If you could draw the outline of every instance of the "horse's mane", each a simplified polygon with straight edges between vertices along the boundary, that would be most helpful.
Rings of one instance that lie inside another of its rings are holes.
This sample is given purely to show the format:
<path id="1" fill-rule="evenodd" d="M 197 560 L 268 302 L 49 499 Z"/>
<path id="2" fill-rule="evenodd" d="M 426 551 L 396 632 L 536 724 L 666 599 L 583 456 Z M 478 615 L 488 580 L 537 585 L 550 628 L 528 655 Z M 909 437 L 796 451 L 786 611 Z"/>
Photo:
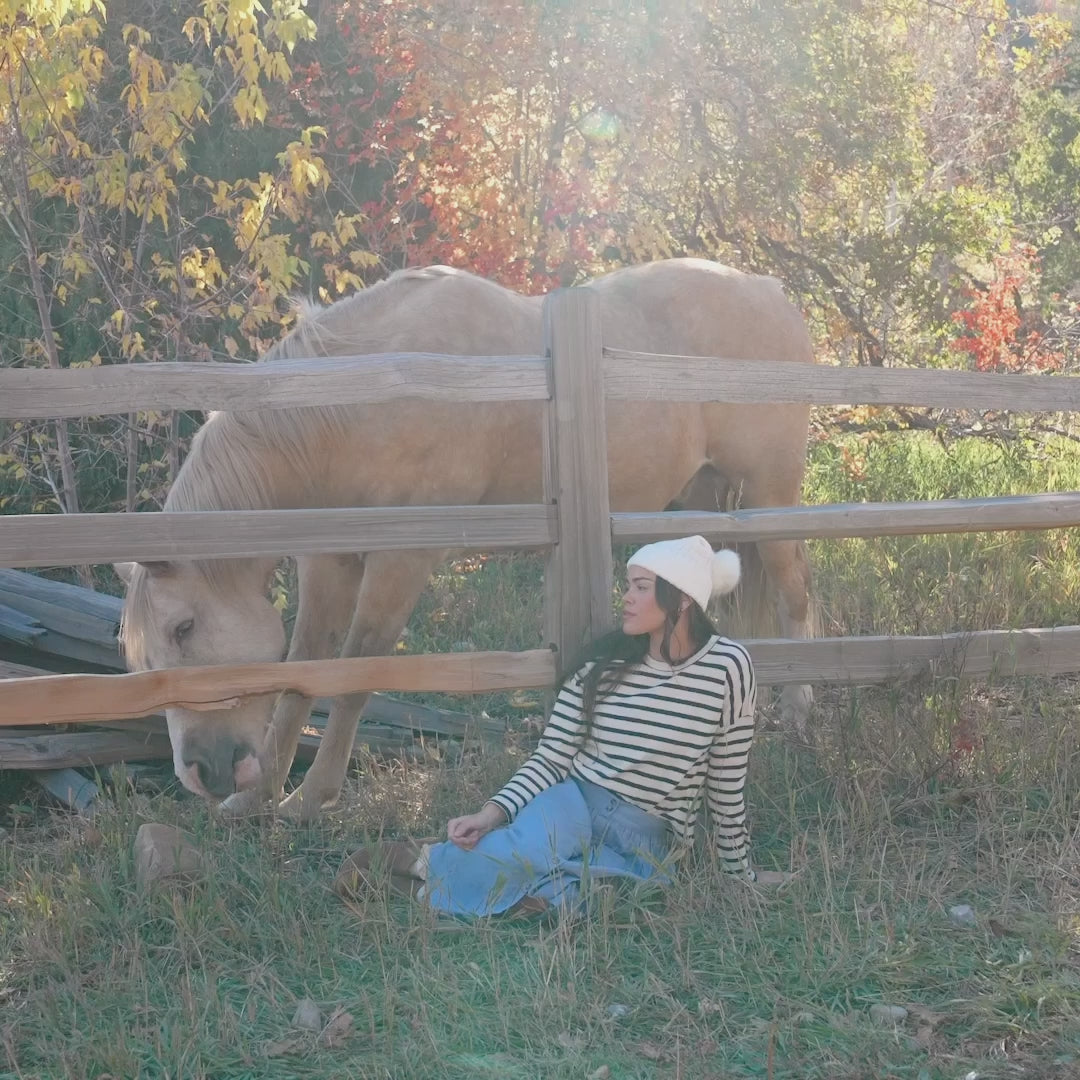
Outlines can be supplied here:
<path id="1" fill-rule="evenodd" d="M 346 428 L 348 406 L 330 406 L 212 413 L 199 431 L 166 499 L 163 510 L 173 512 L 226 509 L 266 509 L 275 506 L 274 493 L 284 472 L 293 484 L 306 490 L 327 462 L 326 448 L 341 442 Z M 269 349 L 259 362 L 313 356 L 358 353 L 377 349 L 377 344 L 364 336 L 365 315 L 384 302 L 392 302 L 396 288 L 461 273 L 445 266 L 399 270 L 383 281 L 326 307 L 304 298 L 293 301 L 297 319 L 291 331 Z M 150 571 L 138 564 L 131 569 L 119 639 L 129 664 L 137 670 L 147 666 L 148 645 L 146 636 L 153 623 L 148 586 Z M 245 565 L 244 559 L 195 560 L 192 564 L 216 590 L 227 590 Z"/>

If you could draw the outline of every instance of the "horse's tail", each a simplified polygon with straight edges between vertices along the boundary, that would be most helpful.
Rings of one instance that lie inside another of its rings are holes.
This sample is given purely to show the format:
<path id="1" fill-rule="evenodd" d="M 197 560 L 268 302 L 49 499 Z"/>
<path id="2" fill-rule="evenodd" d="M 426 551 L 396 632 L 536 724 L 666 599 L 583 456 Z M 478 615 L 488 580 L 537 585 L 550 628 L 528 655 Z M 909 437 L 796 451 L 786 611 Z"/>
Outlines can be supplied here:
<path id="1" fill-rule="evenodd" d="M 770 587 L 757 544 L 750 540 L 732 545 L 740 556 L 742 571 L 739 587 L 734 593 L 718 602 L 718 622 L 722 632 L 737 639 L 781 636 L 783 631 L 780 623 L 776 590 Z M 821 612 L 810 585 L 810 566 L 804 540 L 797 541 L 797 557 L 806 576 L 810 607 L 808 631 L 811 637 L 821 636 Z"/>
<path id="2" fill-rule="evenodd" d="M 775 637 L 779 632 L 779 621 L 773 592 L 770 588 L 756 544 L 752 542 L 743 542 L 733 545 L 740 557 L 742 569 L 739 587 L 732 595 L 719 603 L 721 628 L 723 633 L 738 639 L 757 637 Z"/>

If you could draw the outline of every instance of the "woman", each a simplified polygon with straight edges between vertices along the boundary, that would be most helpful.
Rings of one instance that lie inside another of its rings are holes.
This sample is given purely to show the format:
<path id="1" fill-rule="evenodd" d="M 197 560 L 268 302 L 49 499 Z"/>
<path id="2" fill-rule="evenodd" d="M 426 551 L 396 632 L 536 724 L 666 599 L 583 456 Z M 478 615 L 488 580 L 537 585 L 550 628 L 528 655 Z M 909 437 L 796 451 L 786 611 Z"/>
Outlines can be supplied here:
<path id="1" fill-rule="evenodd" d="M 747 760 L 754 733 L 755 683 L 750 657 L 742 646 L 719 635 L 705 613 L 710 597 L 732 591 L 739 580 L 740 562 L 734 551 L 715 552 L 701 535 L 647 545 L 630 557 L 621 629 L 599 641 L 588 662 L 563 685 L 537 750 L 478 812 L 450 820 L 445 843 L 388 843 L 375 855 L 363 848 L 345 861 L 334 886 L 344 896 L 369 883 L 372 861 L 390 871 L 393 888 L 417 897 L 439 912 L 457 915 L 487 915 L 575 906 L 587 878 L 616 877 L 667 883 L 674 862 L 691 843 L 702 802 L 709 803 L 715 848 L 726 870 L 757 879 L 749 864 L 743 792 Z"/>

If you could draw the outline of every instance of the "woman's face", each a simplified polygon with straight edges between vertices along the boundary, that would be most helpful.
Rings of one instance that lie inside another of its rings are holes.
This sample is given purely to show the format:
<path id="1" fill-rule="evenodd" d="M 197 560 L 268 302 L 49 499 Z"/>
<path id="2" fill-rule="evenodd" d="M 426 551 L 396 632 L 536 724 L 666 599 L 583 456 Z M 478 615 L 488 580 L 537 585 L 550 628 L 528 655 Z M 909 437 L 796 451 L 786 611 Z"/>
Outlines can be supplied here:
<path id="1" fill-rule="evenodd" d="M 623 597 L 622 624 L 622 631 L 629 635 L 653 634 L 663 629 L 666 617 L 656 598 L 656 577 L 654 573 L 637 566 L 630 566 L 628 573 L 628 585 Z"/>

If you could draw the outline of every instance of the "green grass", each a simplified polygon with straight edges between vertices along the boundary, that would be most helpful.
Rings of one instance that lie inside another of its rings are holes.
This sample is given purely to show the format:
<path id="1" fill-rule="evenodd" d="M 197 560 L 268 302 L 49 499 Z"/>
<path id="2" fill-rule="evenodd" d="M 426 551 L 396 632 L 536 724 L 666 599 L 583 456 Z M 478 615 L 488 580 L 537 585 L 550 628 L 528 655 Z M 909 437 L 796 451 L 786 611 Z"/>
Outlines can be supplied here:
<path id="1" fill-rule="evenodd" d="M 816 541 L 809 545 L 825 634 L 916 634 L 1076 623 L 1080 606 L 1080 563 L 1075 532 L 1064 530 L 893 537 L 864 540 Z M 1073 441 L 1058 437 L 1034 448 L 1022 442 L 1004 445 L 973 438 L 943 445 L 927 433 L 896 438 L 868 439 L 852 438 L 812 445 L 804 498 L 807 503 L 921 501 L 1080 490 L 1080 449 Z"/>
<path id="2" fill-rule="evenodd" d="M 348 907 L 327 886 L 341 857 L 368 836 L 437 833 L 449 815 L 477 803 L 508 773 L 525 748 L 467 756 L 463 764 L 372 764 L 352 781 L 345 805 L 315 827 L 216 823 L 195 800 L 150 799 L 123 790 L 91 827 L 58 816 L 17 829 L 0 852 L 0 1077 L 284 1078 L 288 1077 L 585 1078 L 607 1064 L 613 1077 L 939 1078 L 1075 1076 L 1080 1065 L 1080 942 L 1077 919 L 1080 849 L 1074 827 L 1080 755 L 1073 730 L 1057 719 L 1076 709 L 1063 687 L 1035 682 L 971 692 L 990 697 L 984 733 L 993 749 L 958 773 L 940 755 L 958 702 L 926 686 L 828 695 L 822 732 L 814 752 L 766 734 L 756 751 L 750 793 L 758 864 L 798 872 L 779 892 L 726 879 L 702 852 L 662 895 L 599 895 L 592 918 L 554 925 L 443 921 L 406 902 L 373 894 Z M 192 832 L 210 867 L 198 885 L 139 890 L 134 879 L 130 845 L 143 820 L 175 821 Z M 352 1014 L 353 1034 L 335 1048 L 289 1026 L 298 998 Z M 904 1005 L 910 1017 L 896 1030 L 877 1027 L 868 1016 L 874 1003 Z M 946 913 L 957 902 L 975 906 L 977 927 L 957 929 Z"/>
<path id="3" fill-rule="evenodd" d="M 830 1080 L 1080 1077 L 1080 731 L 1075 680 L 968 681 L 945 674 L 899 686 L 818 691 L 813 746 L 798 746 L 765 727 L 753 756 L 748 797 L 757 865 L 796 872 L 788 886 L 772 891 L 725 878 L 701 851 L 660 895 L 599 894 L 591 918 L 554 924 L 443 921 L 406 902 L 374 894 L 346 906 L 327 887 L 340 859 L 368 837 L 437 834 L 450 816 L 474 807 L 507 777 L 530 745 L 519 720 L 538 714 L 537 694 L 474 699 L 511 722 L 506 746 L 410 762 L 370 762 L 352 778 L 343 805 L 312 828 L 270 823 L 225 826 L 194 800 L 119 789 L 91 826 L 47 809 L 35 791 L 7 780 L 7 838 L 0 838 L 0 1078 L 219 1080 L 295 1078 L 587 1078 L 640 1078 Z M 812 551 L 827 633 L 918 632 L 1077 622 L 1076 540 L 1065 532 L 816 543 Z M 1080 488 L 1080 456 L 1064 441 L 1032 455 L 975 441 L 946 448 L 925 437 L 814 446 L 805 498 L 810 502 L 960 497 Z M 532 647 L 540 643 L 539 559 L 501 556 L 455 563 L 437 574 L 403 640 L 409 651 Z M 195 885 L 141 890 L 134 881 L 132 845 L 139 823 L 173 821 L 193 833 L 209 867 Z M 297 1001 L 306 996 L 354 1018 L 350 1036 L 334 1047 L 289 1026 Z M 909 1017 L 895 1029 L 873 1024 L 868 1010 L 877 1003 L 905 1006 Z M 956 725 L 979 732 L 980 748 L 972 760 L 952 758 Z M 975 927 L 954 927 L 947 909 L 963 902 L 975 907 Z"/>

